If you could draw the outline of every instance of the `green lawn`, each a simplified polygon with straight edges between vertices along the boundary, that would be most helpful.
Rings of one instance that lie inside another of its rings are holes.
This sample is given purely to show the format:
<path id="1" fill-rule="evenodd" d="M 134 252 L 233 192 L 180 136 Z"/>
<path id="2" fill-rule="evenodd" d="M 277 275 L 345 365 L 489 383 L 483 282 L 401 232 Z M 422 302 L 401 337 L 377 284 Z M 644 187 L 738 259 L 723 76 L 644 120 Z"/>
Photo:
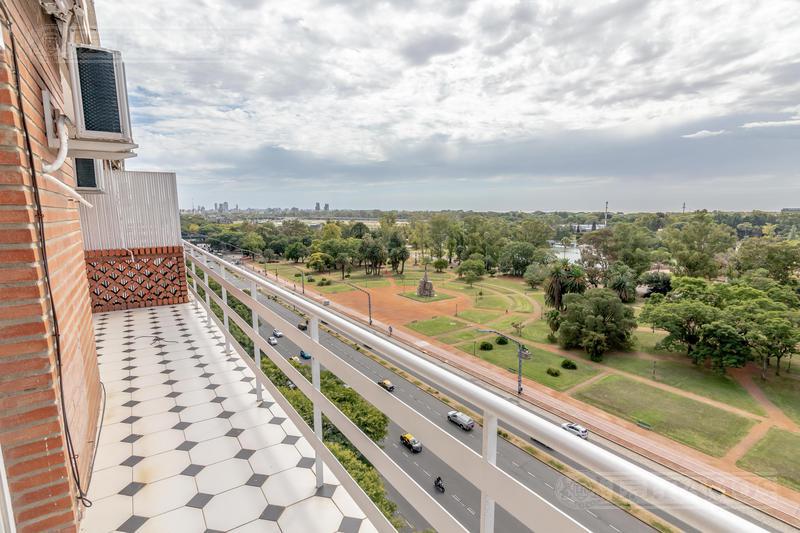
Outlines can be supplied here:
<path id="1" fill-rule="evenodd" d="M 497 278 L 487 278 L 480 283 L 497 288 L 503 288 L 515 292 L 524 292 L 528 290 L 527 285 L 522 280 L 522 278 L 499 277 Z"/>
<path id="2" fill-rule="evenodd" d="M 449 281 L 442 284 L 443 288 L 456 291 L 461 292 L 473 298 L 482 290 L 476 286 L 471 287 L 462 281 Z"/>
<path id="3" fill-rule="evenodd" d="M 800 434 L 776 428 L 772 428 L 747 454 L 738 461 L 737 465 L 762 477 L 773 480 L 796 490 L 800 490 L 800 441 Z"/>
<path id="4" fill-rule="evenodd" d="M 479 324 L 485 324 L 499 317 L 501 313 L 497 311 L 484 310 L 480 309 L 470 309 L 459 312 L 459 317 L 463 318 L 472 322 Z"/>
<path id="5" fill-rule="evenodd" d="M 489 295 L 479 296 L 475 305 L 477 308 L 506 310 L 511 308 L 511 303 L 508 298 L 498 294 L 491 294 Z"/>
<path id="6" fill-rule="evenodd" d="M 399 294 L 402 296 L 414 300 L 418 302 L 427 303 L 440 301 L 454 298 L 455 297 L 442 293 L 437 293 L 432 297 L 422 297 L 417 295 L 416 292 L 406 292 Z"/>
<path id="7" fill-rule="evenodd" d="M 510 323 L 517 322 L 523 322 L 527 317 L 522 315 L 510 313 L 512 314 L 503 314 L 501 317 L 488 323 L 487 325 L 494 329 L 507 333 L 515 333 Z"/>
<path id="8" fill-rule="evenodd" d="M 523 295 L 518 293 L 509 295 L 512 301 L 511 310 L 516 312 L 531 313 L 534 311 L 534 307 L 531 301 Z"/>
<path id="9" fill-rule="evenodd" d="M 723 376 L 709 370 L 692 365 L 687 359 L 686 363 L 667 360 L 658 360 L 656 364 L 656 381 L 663 383 L 760 415 L 765 414 L 758 404 L 736 380 L 728 376 Z M 611 367 L 645 377 L 652 378 L 653 372 L 653 361 L 638 358 L 624 354 L 607 354 L 604 358 L 604 363 Z"/>
<path id="10" fill-rule="evenodd" d="M 661 341 L 667 336 L 666 332 L 658 330 L 654 332 L 650 331 L 645 331 L 637 330 L 632 333 L 635 340 L 634 349 L 648 353 L 654 354 L 677 353 L 657 349 L 656 344 Z"/>
<path id="11" fill-rule="evenodd" d="M 531 341 L 543 343 L 547 343 L 551 342 L 546 338 L 551 331 L 546 321 L 542 320 L 538 320 L 528 324 L 523 328 L 522 333 L 523 338 Z M 514 333 L 513 328 L 509 327 L 508 331 Z"/>
<path id="12" fill-rule="evenodd" d="M 309 283 L 309 287 L 313 288 L 315 290 L 327 294 L 336 294 L 342 292 L 354 291 L 355 289 L 349 285 L 346 285 L 342 283 L 335 283 L 335 282 L 331 285 L 326 285 L 323 287 L 321 287 L 315 283 Z"/>
<path id="13" fill-rule="evenodd" d="M 649 424 L 653 431 L 668 437 L 713 456 L 720 457 L 744 437 L 755 422 L 750 419 L 735 415 L 714 407 L 617 375 L 611 375 L 577 392 L 575 397 L 611 413 L 634 422 L 643 422 Z"/>
<path id="14" fill-rule="evenodd" d="M 769 369 L 766 381 L 762 381 L 758 376 L 754 380 L 761 388 L 769 399 L 789 417 L 800 425 L 800 380 L 792 377 L 780 376 L 774 376 L 774 367 Z"/>
<path id="15" fill-rule="evenodd" d="M 391 282 L 389 280 L 379 276 L 371 276 L 369 277 L 351 277 L 348 281 L 353 284 L 363 288 L 369 288 L 386 287 L 391 285 Z"/>
<path id="16" fill-rule="evenodd" d="M 560 364 L 564 358 L 536 348 L 530 348 L 532 358 L 523 362 L 523 375 L 530 379 L 556 390 L 565 390 L 594 376 L 598 373 L 587 365 L 578 362 L 578 369 L 574 370 L 561 369 Z M 517 363 L 517 348 L 515 344 L 511 343 L 505 345 L 494 345 L 494 349 L 490 351 L 476 350 L 476 356 L 506 370 L 513 370 L 516 375 Z M 473 350 L 473 343 L 469 342 L 456 346 L 472 356 Z M 549 376 L 545 371 L 550 367 L 560 369 L 562 374 L 558 377 Z"/>
<path id="17" fill-rule="evenodd" d="M 422 334 L 429 336 L 434 336 L 450 332 L 467 327 L 466 323 L 457 319 L 447 316 L 439 316 L 428 320 L 420 321 L 414 321 L 405 325 L 408 327 Z"/>
<path id="18" fill-rule="evenodd" d="M 471 341 L 486 334 L 475 329 L 464 329 L 452 333 L 446 334 L 436 337 L 436 339 L 444 343 L 453 345 L 462 343 L 466 341 Z"/>
<path id="19" fill-rule="evenodd" d="M 544 293 L 541 291 L 537 291 L 535 292 L 529 293 L 529 297 L 530 295 L 534 300 L 538 302 L 542 308 L 546 311 L 546 306 L 544 297 Z"/>

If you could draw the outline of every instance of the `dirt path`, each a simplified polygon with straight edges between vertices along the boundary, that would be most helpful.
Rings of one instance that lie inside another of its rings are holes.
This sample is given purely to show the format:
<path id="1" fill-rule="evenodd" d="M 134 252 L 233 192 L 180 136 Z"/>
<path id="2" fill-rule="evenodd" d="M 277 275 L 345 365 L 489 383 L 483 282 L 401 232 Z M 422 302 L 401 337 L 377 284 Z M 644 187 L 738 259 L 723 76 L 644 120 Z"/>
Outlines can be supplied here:
<path id="1" fill-rule="evenodd" d="M 755 376 L 752 369 L 744 368 L 739 369 L 733 369 L 729 372 L 739 383 L 757 402 L 766 411 L 768 420 L 773 424 L 784 429 L 796 432 L 800 431 L 799 426 L 779 408 L 767 398 L 763 391 L 754 381 Z"/>

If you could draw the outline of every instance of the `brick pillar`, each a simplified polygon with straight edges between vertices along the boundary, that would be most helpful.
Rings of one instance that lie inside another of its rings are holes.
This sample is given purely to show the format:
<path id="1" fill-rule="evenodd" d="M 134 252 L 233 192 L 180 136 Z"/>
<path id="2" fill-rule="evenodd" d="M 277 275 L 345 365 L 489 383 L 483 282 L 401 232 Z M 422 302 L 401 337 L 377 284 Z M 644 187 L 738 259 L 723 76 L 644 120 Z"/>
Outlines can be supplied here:
<path id="1" fill-rule="evenodd" d="M 53 293 L 52 304 L 44 282 L 44 267 L 29 162 L 18 101 L 8 29 L 3 29 L 5 48 L 0 54 L 0 437 L 17 529 L 20 533 L 46 531 L 76 531 L 80 513 L 66 449 L 65 412 L 84 485 L 89 475 L 98 419 L 100 389 L 77 205 L 42 179 L 38 180 L 43 208 L 43 221 Z M 52 19 L 44 14 L 37 1 L 6 1 L 14 22 L 24 108 L 36 170 L 41 171 L 42 160 L 52 161 L 56 155 L 46 145 L 41 97 L 42 88 L 50 91 L 63 109 L 61 77 L 56 55 L 48 54 L 41 37 L 52 24 Z M 66 410 L 61 406 L 53 335 L 53 305 L 59 322 Z M 74 187 L 72 164 L 70 160 L 56 176 Z"/>

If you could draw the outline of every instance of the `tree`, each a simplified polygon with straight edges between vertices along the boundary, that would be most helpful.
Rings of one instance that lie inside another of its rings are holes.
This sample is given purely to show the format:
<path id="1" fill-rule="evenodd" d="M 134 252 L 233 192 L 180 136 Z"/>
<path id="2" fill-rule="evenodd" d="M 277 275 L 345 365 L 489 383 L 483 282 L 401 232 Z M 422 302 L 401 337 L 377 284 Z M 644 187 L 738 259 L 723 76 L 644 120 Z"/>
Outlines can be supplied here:
<path id="1" fill-rule="evenodd" d="M 471 287 L 472 287 L 473 283 L 474 283 L 482 278 L 480 276 L 475 273 L 476 272 L 471 270 L 462 275 L 466 283 Z"/>
<path id="2" fill-rule="evenodd" d="M 685 350 L 695 363 L 700 362 L 694 351 L 701 338 L 702 328 L 721 318 L 720 310 L 712 306 L 697 300 L 665 301 L 659 298 L 651 297 L 640 316 L 640 320 L 651 325 L 655 328 L 659 328 L 668 332 L 668 336 L 658 344 L 663 348 L 673 350 Z"/>
<path id="3" fill-rule="evenodd" d="M 323 227 L 320 233 L 320 237 L 322 241 L 325 241 L 335 239 L 342 239 L 342 231 L 341 227 L 337 224 L 333 222 L 327 222 Z"/>
<path id="4" fill-rule="evenodd" d="M 315 252 L 309 256 L 306 266 L 310 269 L 314 270 L 321 273 L 327 271 L 333 264 L 333 259 L 330 255 L 320 252 Z"/>
<path id="5" fill-rule="evenodd" d="M 362 239 L 370 233 L 367 225 L 362 222 L 355 222 L 350 226 L 349 231 L 349 236 L 358 239 Z"/>
<path id="6" fill-rule="evenodd" d="M 240 247 L 250 253 L 254 257 L 256 255 L 261 253 L 265 245 L 264 239 L 257 233 L 253 232 L 249 232 L 240 240 Z"/>
<path id="7" fill-rule="evenodd" d="M 750 358 L 751 350 L 747 341 L 734 326 L 724 320 L 717 320 L 700 327 L 700 338 L 695 350 L 695 357 L 698 362 L 709 360 L 713 369 L 724 374 L 726 368 L 734 367 L 736 368 L 744 366 Z"/>
<path id="8" fill-rule="evenodd" d="M 800 268 L 800 243 L 767 237 L 746 239 L 740 244 L 734 259 L 734 264 L 739 274 L 758 269 L 764 269 L 769 277 L 783 284 L 788 283 L 792 274 Z"/>
<path id="9" fill-rule="evenodd" d="M 534 289 L 542 284 L 546 280 L 548 273 L 548 266 L 540 264 L 530 264 L 526 269 L 524 273 L 523 278 L 530 288 Z"/>
<path id="10" fill-rule="evenodd" d="M 569 293 L 583 293 L 586 289 L 586 284 L 583 270 L 577 265 L 572 264 L 567 260 L 559 260 L 552 264 L 544 286 L 545 300 L 545 304 L 558 310 L 563 310 L 563 296 Z"/>
<path id="11" fill-rule="evenodd" d="M 431 216 L 429 223 L 429 236 L 433 255 L 438 258 L 444 257 L 444 247 L 450 231 L 452 220 L 449 215 L 442 213 L 438 213 Z"/>
<path id="12" fill-rule="evenodd" d="M 382 267 L 386 262 L 388 258 L 387 252 L 383 244 L 379 241 L 370 237 L 366 237 L 360 242 L 359 255 L 363 261 L 366 275 L 380 275 Z"/>
<path id="13" fill-rule="evenodd" d="M 286 247 L 285 254 L 286 259 L 290 260 L 296 263 L 304 260 L 309 255 L 309 251 L 307 247 L 302 244 L 302 242 L 295 242 L 290 244 Z"/>
<path id="14" fill-rule="evenodd" d="M 510 242 L 503 248 L 499 258 L 498 265 L 501 270 L 515 276 L 522 276 L 529 265 L 536 263 L 542 264 L 547 262 L 550 258 L 549 254 L 546 250 L 538 249 L 532 244 L 525 242 L 517 242 Z"/>
<path id="15" fill-rule="evenodd" d="M 665 295 L 672 290 L 671 279 L 671 275 L 666 272 L 644 272 L 639 279 L 639 283 L 647 287 L 647 292 L 645 293 L 645 297 L 649 297 L 653 294 L 660 294 Z"/>
<path id="16" fill-rule="evenodd" d="M 635 301 L 636 293 L 636 275 L 632 268 L 621 262 L 612 265 L 606 275 L 606 287 L 614 291 L 623 303 L 630 303 Z"/>
<path id="17" fill-rule="evenodd" d="M 584 294 L 567 294 L 564 298 L 564 309 L 561 313 L 558 335 L 559 344 L 564 348 L 582 348 L 595 361 L 599 361 L 607 350 L 627 349 L 631 346 L 632 333 L 636 326 L 633 310 L 623 304 L 614 292 L 607 289 L 590 289 Z"/>
<path id="18" fill-rule="evenodd" d="M 434 267 L 435 271 L 440 273 L 444 271 L 448 267 L 449 263 L 446 259 L 440 258 L 441 259 L 437 259 L 432 262 L 432 266 Z"/>
<path id="19" fill-rule="evenodd" d="M 357 255 L 360 243 L 359 239 L 351 238 L 346 239 L 338 238 L 323 241 L 318 245 L 321 251 L 331 257 L 333 265 L 340 270 L 342 279 L 344 279 L 346 269 Z"/>
<path id="20" fill-rule="evenodd" d="M 555 235 L 553 228 L 546 222 L 539 218 L 527 218 L 518 225 L 516 232 L 516 236 L 519 241 L 525 242 L 530 244 L 537 248 L 545 247 L 548 240 L 552 239 Z"/>
<path id="21" fill-rule="evenodd" d="M 798 344 L 800 344 L 800 330 L 797 323 L 785 317 L 782 313 L 768 312 L 763 314 L 755 324 L 755 328 L 748 336 L 748 340 L 754 348 L 754 352 L 760 357 L 762 364 L 761 378 L 766 380 L 766 370 L 772 358 L 776 358 L 776 375 L 780 376 L 780 365 L 782 358 L 787 356 L 791 357 L 798 352 Z"/>
<path id="22" fill-rule="evenodd" d="M 662 248 L 657 249 L 652 251 L 650 255 L 650 261 L 656 265 L 657 272 L 660 272 L 664 265 L 669 263 L 671 257 L 668 251 Z"/>
<path id="23" fill-rule="evenodd" d="M 473 282 L 475 281 L 485 274 L 485 267 L 484 263 L 476 259 L 468 259 L 460 264 L 457 269 L 457 272 L 459 276 L 465 277 L 470 274 L 474 276 Z"/>
<path id="24" fill-rule="evenodd" d="M 718 275 L 719 267 L 715 260 L 715 256 L 724 252 L 731 248 L 735 242 L 735 236 L 731 228 L 714 222 L 711 216 L 705 212 L 697 212 L 689 222 L 681 225 L 672 225 L 663 231 L 663 241 L 676 263 L 679 273 L 688 276 L 712 278 Z"/>

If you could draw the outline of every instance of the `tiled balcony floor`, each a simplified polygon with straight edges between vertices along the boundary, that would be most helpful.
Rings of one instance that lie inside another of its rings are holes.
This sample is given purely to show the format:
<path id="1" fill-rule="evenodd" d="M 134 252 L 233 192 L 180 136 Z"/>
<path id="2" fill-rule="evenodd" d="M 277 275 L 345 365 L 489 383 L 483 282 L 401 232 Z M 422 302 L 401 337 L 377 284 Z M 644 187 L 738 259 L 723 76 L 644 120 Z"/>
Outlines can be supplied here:
<path id="1" fill-rule="evenodd" d="M 104 421 L 89 494 L 94 506 L 88 508 L 80 530 L 87 532 L 199 532 L 214 531 L 302 533 L 376 531 L 326 467 L 324 487 L 315 488 L 313 449 L 265 390 L 263 406 L 257 406 L 252 372 L 235 355 L 225 356 L 222 333 L 213 325 L 206 326 L 202 310 L 196 311 L 193 304 L 105 313 L 94 317 L 101 374 L 107 393 Z"/>

